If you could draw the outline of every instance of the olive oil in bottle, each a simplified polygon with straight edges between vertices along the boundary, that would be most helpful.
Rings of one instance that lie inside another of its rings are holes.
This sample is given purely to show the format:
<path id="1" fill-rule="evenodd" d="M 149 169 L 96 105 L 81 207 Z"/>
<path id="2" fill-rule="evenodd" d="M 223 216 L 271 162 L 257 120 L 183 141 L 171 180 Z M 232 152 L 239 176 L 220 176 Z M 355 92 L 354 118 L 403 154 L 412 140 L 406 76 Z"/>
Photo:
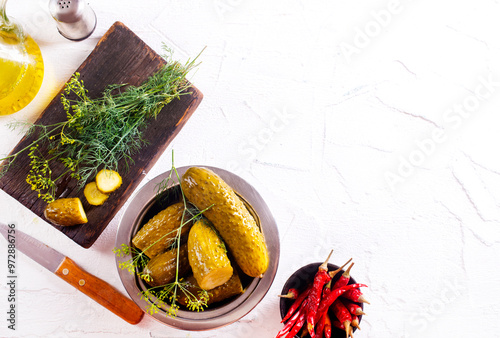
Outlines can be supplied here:
<path id="1" fill-rule="evenodd" d="M 31 102 L 39 90 L 43 80 L 44 69 L 42 56 L 39 48 L 35 41 L 29 36 L 25 34 L 19 26 L 9 20 L 5 13 L 5 8 L 6 0 L 0 0 L 0 115 L 6 115 L 14 113 L 22 109 Z"/>

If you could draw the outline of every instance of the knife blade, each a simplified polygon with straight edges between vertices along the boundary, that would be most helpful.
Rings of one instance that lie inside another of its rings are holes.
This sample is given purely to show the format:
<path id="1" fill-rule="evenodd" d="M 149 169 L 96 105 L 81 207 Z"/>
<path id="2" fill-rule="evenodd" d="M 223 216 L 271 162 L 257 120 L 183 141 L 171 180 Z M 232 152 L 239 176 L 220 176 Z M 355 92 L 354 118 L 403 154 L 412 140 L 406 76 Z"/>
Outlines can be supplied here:
<path id="1" fill-rule="evenodd" d="M 90 274 L 82 269 L 72 260 L 56 250 L 48 246 L 36 239 L 16 229 L 15 230 L 15 241 L 16 249 L 20 251 L 82 292 L 112 312 L 131 324 L 136 324 L 140 322 L 144 314 L 140 307 L 131 300 L 122 295 L 119 291 L 106 282 Z M 4 237 L 8 240 L 8 226 L 0 221 L 0 231 Z"/>

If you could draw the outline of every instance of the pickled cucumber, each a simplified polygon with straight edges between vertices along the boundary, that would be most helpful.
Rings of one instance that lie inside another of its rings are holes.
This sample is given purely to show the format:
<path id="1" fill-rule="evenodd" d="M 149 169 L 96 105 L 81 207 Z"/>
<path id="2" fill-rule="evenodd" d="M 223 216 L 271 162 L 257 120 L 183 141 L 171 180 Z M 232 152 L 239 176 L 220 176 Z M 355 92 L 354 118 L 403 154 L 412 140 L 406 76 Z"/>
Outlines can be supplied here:
<path id="1" fill-rule="evenodd" d="M 97 187 L 97 185 L 95 181 L 94 181 L 87 184 L 86 185 L 84 189 L 84 196 L 86 197 L 88 204 L 96 206 L 101 205 L 108 199 L 109 195 L 107 194 L 102 193 Z"/>
<path id="2" fill-rule="evenodd" d="M 204 216 L 210 220 L 218 231 L 244 273 L 252 277 L 261 276 L 267 269 L 269 262 L 268 252 L 264 237 L 253 218 L 241 200 L 229 186 L 217 175 L 209 169 L 196 167 L 190 167 L 181 179 L 181 186 L 186 198 L 200 210 L 209 209 L 204 212 Z"/>
<path id="3" fill-rule="evenodd" d="M 168 207 L 149 220 L 137 233 L 132 240 L 132 242 L 136 247 L 144 252 L 147 256 L 151 258 L 167 250 L 171 245 L 173 240 L 177 234 L 177 230 L 181 225 L 182 216 L 184 211 L 184 203 L 177 203 Z M 181 230 L 181 234 L 187 233 L 193 222 L 188 223 L 183 225 Z M 189 219 L 188 215 L 184 215 L 184 223 Z"/>
<path id="4" fill-rule="evenodd" d="M 148 262 L 143 272 L 150 275 L 151 279 L 152 280 L 147 282 L 152 286 L 158 286 L 167 284 L 171 282 L 175 279 L 177 267 L 177 259 L 178 249 L 174 248 L 161 254 L 157 255 Z M 186 243 L 179 248 L 179 277 L 186 275 L 190 271 L 190 267 L 188 257 L 188 247 Z"/>
<path id="5" fill-rule="evenodd" d="M 214 228 L 206 220 L 202 219 L 197 221 L 192 227 L 189 233 L 188 240 L 188 252 L 189 262 L 198 285 L 205 290 L 210 290 L 227 282 L 233 274 L 233 269 L 226 252 L 225 246 Z"/>
<path id="6" fill-rule="evenodd" d="M 98 172 L 95 179 L 97 187 L 103 194 L 108 194 L 114 191 L 120 187 L 122 183 L 122 179 L 118 172 L 111 170 L 106 169 L 102 169 L 102 170 Z"/>
<path id="7" fill-rule="evenodd" d="M 208 291 L 207 290 L 209 298 L 208 297 L 207 305 L 218 302 L 239 294 L 243 293 L 243 289 L 241 281 L 236 271 L 227 282 L 220 286 Z M 190 293 L 199 300 L 199 293 L 201 289 L 197 283 L 193 275 L 191 275 L 184 280 L 185 284 L 184 285 L 189 293 Z M 186 306 L 188 302 L 186 295 L 182 292 L 179 296 L 178 300 L 180 304 Z"/>
<path id="8" fill-rule="evenodd" d="M 56 225 L 63 226 L 71 226 L 79 224 L 87 223 L 88 221 L 80 199 L 78 198 L 63 198 L 55 200 L 47 205 L 44 211 L 44 215 L 47 220 Z"/>

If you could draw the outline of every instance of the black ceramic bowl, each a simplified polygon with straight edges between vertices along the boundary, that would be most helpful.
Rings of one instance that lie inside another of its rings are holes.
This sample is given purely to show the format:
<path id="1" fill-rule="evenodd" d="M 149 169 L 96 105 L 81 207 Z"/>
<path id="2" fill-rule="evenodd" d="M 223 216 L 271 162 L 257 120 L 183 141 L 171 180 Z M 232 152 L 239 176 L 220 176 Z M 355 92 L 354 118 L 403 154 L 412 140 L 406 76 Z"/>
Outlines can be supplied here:
<path id="1" fill-rule="evenodd" d="M 307 288 L 307 286 L 313 283 L 314 277 L 319 267 L 323 263 L 311 263 L 299 269 L 290 276 L 283 288 L 281 294 L 287 294 L 290 288 L 294 288 L 298 290 L 299 294 Z M 280 309 L 281 319 L 285 316 L 294 301 L 294 299 L 280 298 Z M 332 338 L 343 338 L 346 336 L 346 332 L 332 326 Z M 343 269 L 332 279 L 332 285 L 338 280 L 344 271 Z M 340 266 L 328 263 L 328 270 L 331 271 L 338 269 Z M 355 279 L 351 277 L 348 284 L 354 284 L 356 283 Z M 334 314 L 330 312 L 332 320 L 335 318 Z M 362 319 L 362 316 L 358 316 L 360 323 Z M 363 303 L 355 303 L 363 307 Z M 308 333 L 305 337 L 310 337 Z M 355 327 L 352 331 L 356 331 Z"/>

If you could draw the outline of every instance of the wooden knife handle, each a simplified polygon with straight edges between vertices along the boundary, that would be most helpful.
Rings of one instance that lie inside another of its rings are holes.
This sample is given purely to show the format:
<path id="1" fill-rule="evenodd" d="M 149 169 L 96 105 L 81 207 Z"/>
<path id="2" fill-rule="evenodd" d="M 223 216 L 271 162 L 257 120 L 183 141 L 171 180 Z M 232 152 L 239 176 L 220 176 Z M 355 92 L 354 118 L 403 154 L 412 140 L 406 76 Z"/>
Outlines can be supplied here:
<path id="1" fill-rule="evenodd" d="M 104 281 L 88 273 L 75 264 L 70 258 L 66 257 L 54 273 L 85 294 L 129 323 L 134 325 L 140 322 L 144 314 L 140 307 L 131 300 L 122 295 L 119 291 Z"/>

